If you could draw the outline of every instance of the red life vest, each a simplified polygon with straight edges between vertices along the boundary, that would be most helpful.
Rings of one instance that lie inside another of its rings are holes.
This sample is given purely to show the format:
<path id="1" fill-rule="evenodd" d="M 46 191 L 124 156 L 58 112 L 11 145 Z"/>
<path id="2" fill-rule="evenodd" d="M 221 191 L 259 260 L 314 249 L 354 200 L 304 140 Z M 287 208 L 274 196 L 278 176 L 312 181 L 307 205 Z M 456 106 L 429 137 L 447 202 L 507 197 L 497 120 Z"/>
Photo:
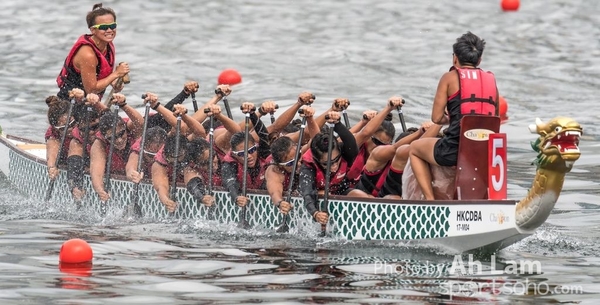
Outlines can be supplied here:
<path id="1" fill-rule="evenodd" d="M 114 71 L 115 55 L 114 43 L 110 42 L 107 48 L 106 54 L 102 53 L 91 39 L 92 35 L 87 34 L 79 37 L 71 49 L 64 62 L 62 69 L 56 79 L 57 84 L 60 90 L 58 96 L 62 98 L 68 98 L 68 92 L 74 88 L 84 89 L 81 73 L 73 64 L 73 58 L 80 48 L 85 45 L 92 47 L 99 63 L 96 68 L 96 76 L 98 81 L 109 76 Z M 105 89 L 97 95 L 101 98 L 105 91 Z"/>
<path id="2" fill-rule="evenodd" d="M 152 171 L 151 169 L 152 165 L 154 162 L 154 158 L 151 159 L 151 161 L 148 161 L 148 158 L 144 158 L 141 147 L 141 137 L 140 137 L 133 143 L 130 149 L 130 153 L 137 153 L 139 158 L 143 158 L 142 161 L 142 165 L 141 167 L 144 174 L 144 178 L 151 179 L 152 175 Z M 137 169 L 137 164 L 136 166 L 136 171 Z"/>
<path id="3" fill-rule="evenodd" d="M 380 175 L 376 184 L 375 187 L 371 193 L 374 197 L 379 197 L 379 192 L 382 188 L 386 180 L 389 171 L 391 167 L 391 161 L 389 161 L 386 165 L 381 171 L 381 175 Z"/>
<path id="4" fill-rule="evenodd" d="M 271 163 L 272 158 L 270 155 L 265 159 L 258 159 L 258 166 L 260 166 L 260 170 L 258 176 L 254 178 L 251 177 L 249 171 L 247 174 L 247 188 L 252 189 L 263 189 L 263 183 L 265 179 L 265 171 L 267 166 Z M 232 155 L 231 157 L 231 151 L 222 158 L 223 162 L 234 163 L 237 165 L 237 180 L 240 185 L 243 183 L 243 163 L 238 162 Z"/>
<path id="5" fill-rule="evenodd" d="M 125 169 L 129 156 L 130 151 L 132 145 L 135 140 L 132 134 L 129 130 L 127 133 L 127 143 L 124 149 L 119 151 L 114 150 L 112 156 L 111 170 L 110 168 L 111 173 L 120 174 L 125 174 Z M 110 149 L 110 141 L 104 138 L 100 131 L 97 131 L 95 136 L 96 140 L 100 141 L 104 144 L 105 148 L 105 152 L 107 157 Z"/>
<path id="6" fill-rule="evenodd" d="M 66 162 L 70 145 L 70 142 L 73 138 L 73 133 L 67 133 L 66 138 L 65 136 L 65 141 L 62 148 L 61 154 L 62 155 L 57 157 L 58 161 L 58 164 L 66 164 Z M 62 135 L 61 133 L 51 126 L 49 126 L 45 134 L 45 139 L 46 141 L 51 138 L 57 139 L 60 142 Z"/>
<path id="7" fill-rule="evenodd" d="M 195 162 L 191 161 L 186 164 L 193 170 L 200 174 L 202 180 L 208 187 L 209 175 L 208 168 L 206 167 L 202 167 L 198 165 Z M 212 178 L 213 182 L 213 186 L 222 186 L 222 181 L 220 169 L 220 164 L 218 168 L 213 168 L 213 174 Z"/>
<path id="8" fill-rule="evenodd" d="M 484 115 L 496 115 L 496 104 L 497 90 L 495 78 L 492 72 L 482 70 L 478 68 L 454 68 L 458 73 L 460 89 L 459 90 L 461 95 L 460 99 L 461 113 L 463 115 L 475 114 Z"/>
<path id="9" fill-rule="evenodd" d="M 85 141 L 81 133 L 82 133 L 77 126 L 73 128 L 72 134 L 73 138 L 83 145 L 84 141 Z M 86 153 L 89 159 L 89 155 L 91 151 L 91 147 L 93 143 L 93 139 L 92 141 L 88 141 L 86 149 Z"/>
<path id="10" fill-rule="evenodd" d="M 167 168 L 167 176 L 169 177 L 169 181 L 171 181 L 171 177 L 173 176 L 173 163 L 167 161 L 165 157 L 164 150 L 164 144 L 159 150 L 155 156 L 153 161 Z M 179 169 L 177 178 L 177 182 L 179 182 L 183 183 L 184 179 L 183 172 L 183 168 L 188 164 L 184 162 L 178 162 L 178 169 Z"/>
<path id="11" fill-rule="evenodd" d="M 360 177 L 369 154 L 365 142 L 360 148 L 359 152 L 352 165 L 348 171 L 346 176 L 351 183 L 351 187 L 355 186 L 360 180 Z"/>
<path id="12" fill-rule="evenodd" d="M 325 190 L 326 174 L 321 168 L 315 161 L 312 154 L 310 149 L 303 154 L 302 159 L 303 163 L 314 168 L 316 172 L 315 178 L 315 182 L 317 190 Z M 330 179 L 330 183 L 329 188 L 331 194 L 336 194 L 339 190 L 342 184 L 346 177 L 348 169 L 347 163 L 345 159 L 341 158 L 339 167 L 337 171 L 333 173 Z"/>

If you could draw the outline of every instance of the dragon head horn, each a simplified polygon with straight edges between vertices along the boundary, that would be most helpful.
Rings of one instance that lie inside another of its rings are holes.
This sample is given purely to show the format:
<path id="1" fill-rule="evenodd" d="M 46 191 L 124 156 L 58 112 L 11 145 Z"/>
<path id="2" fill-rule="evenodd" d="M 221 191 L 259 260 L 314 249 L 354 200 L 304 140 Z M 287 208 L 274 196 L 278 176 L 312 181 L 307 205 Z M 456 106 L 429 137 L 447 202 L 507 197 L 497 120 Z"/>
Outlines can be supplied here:
<path id="1" fill-rule="evenodd" d="M 530 124 L 529 127 L 530 132 L 536 134 L 541 133 L 539 132 L 545 133 L 544 130 L 545 123 L 541 121 L 540 117 L 536 118 L 535 124 Z"/>

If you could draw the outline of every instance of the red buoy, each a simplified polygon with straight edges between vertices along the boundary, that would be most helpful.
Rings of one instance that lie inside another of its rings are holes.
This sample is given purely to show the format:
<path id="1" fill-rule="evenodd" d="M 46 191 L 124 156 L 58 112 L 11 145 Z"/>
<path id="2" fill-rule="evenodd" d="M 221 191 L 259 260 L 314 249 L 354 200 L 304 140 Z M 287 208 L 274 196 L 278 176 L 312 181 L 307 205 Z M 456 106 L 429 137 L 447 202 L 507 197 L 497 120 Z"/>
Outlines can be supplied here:
<path id="1" fill-rule="evenodd" d="M 507 102 L 503 96 L 499 96 L 499 112 L 500 116 L 506 116 L 508 108 L 508 106 Z"/>
<path id="2" fill-rule="evenodd" d="M 91 246 L 85 241 L 81 239 L 71 239 L 65 242 L 64 242 L 60 250 L 59 259 L 59 263 L 74 264 L 87 263 L 92 261 L 93 257 L 93 252 Z"/>
<path id="3" fill-rule="evenodd" d="M 241 76 L 238 71 L 237 71 L 233 69 L 227 69 L 222 71 L 218 78 L 218 84 L 236 85 L 237 84 L 241 83 L 242 79 Z"/>
<path id="4" fill-rule="evenodd" d="M 520 5 L 520 0 L 501 0 L 501 6 L 504 11 L 517 11 Z"/>

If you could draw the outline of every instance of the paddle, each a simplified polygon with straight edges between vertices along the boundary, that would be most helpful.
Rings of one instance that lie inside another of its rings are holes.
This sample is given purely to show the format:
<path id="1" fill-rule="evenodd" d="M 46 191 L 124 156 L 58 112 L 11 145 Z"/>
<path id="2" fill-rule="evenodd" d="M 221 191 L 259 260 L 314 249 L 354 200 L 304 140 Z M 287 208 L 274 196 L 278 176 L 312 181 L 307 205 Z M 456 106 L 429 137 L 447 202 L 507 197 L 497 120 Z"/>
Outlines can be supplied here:
<path id="1" fill-rule="evenodd" d="M 298 141 L 296 147 L 296 151 L 292 168 L 290 175 L 289 184 L 288 188 L 286 202 L 291 203 L 293 189 L 295 177 L 296 172 L 302 146 L 302 141 L 306 124 L 306 117 L 303 117 L 302 122 L 300 129 Z M 290 213 L 288 211 L 288 214 L 284 215 L 283 223 L 277 226 L 275 231 L 278 233 L 285 233 L 289 231 L 288 218 Z M 299 109 L 298 113 L 302 114 L 304 109 Z"/>
<path id="2" fill-rule="evenodd" d="M 115 92 L 115 87 L 120 87 L 124 84 L 129 84 L 130 82 L 129 75 L 127 74 L 122 77 L 118 77 L 115 84 L 107 96 L 104 103 L 105 105 L 109 106 L 112 99 L 112 97 Z"/>
<path id="3" fill-rule="evenodd" d="M 181 114 L 177 116 L 176 130 L 175 153 L 175 158 L 173 164 L 172 181 L 171 179 L 170 196 L 171 200 L 176 201 L 176 188 L 177 176 L 178 170 L 177 172 L 178 163 L 180 148 L 181 123 L 182 121 Z"/>
<path id="4" fill-rule="evenodd" d="M 150 106 L 150 102 L 148 101 L 145 106 L 144 122 L 141 139 L 140 146 L 140 150 L 137 165 L 137 172 L 140 173 L 142 172 L 142 166 L 143 162 L 146 138 L 146 134 L 148 126 Z M 130 215 L 141 216 L 142 212 L 141 208 L 139 204 L 139 181 L 138 183 L 134 183 L 132 193 L 132 199 L 129 211 Z M 141 99 L 145 99 L 147 95 L 142 93 Z"/>
<path id="5" fill-rule="evenodd" d="M 402 110 L 402 106 L 398 106 L 397 109 L 399 117 L 403 131 L 404 132 L 407 130 Z M 405 101 L 403 98 L 402 100 L 402 105 L 406 104 L 405 103 Z M 391 105 L 391 102 L 390 103 Z"/>
<path id="6" fill-rule="evenodd" d="M 90 116 L 93 111 L 94 111 L 92 106 L 88 105 L 86 109 L 86 112 L 84 117 L 85 125 L 84 131 L 82 136 L 83 138 L 83 150 L 82 157 L 84 161 L 88 156 L 87 155 L 87 146 L 89 143 L 89 138 L 90 120 Z"/>
<path id="7" fill-rule="evenodd" d="M 223 91 L 219 88 L 218 87 L 215 91 L 216 94 L 218 94 L 222 95 L 223 104 L 224 104 L 227 114 L 227 116 L 231 119 L 233 119 L 230 107 L 228 101 L 227 97 Z"/>
<path id="8" fill-rule="evenodd" d="M 111 136 L 109 149 L 105 172 L 104 181 L 104 187 L 106 192 L 109 193 L 111 186 L 110 184 L 112 160 L 114 149 L 114 141 L 115 143 L 117 125 L 119 120 L 120 119 L 118 115 L 119 107 L 117 104 L 112 105 L 114 112 L 114 117 Z"/>
<path id="9" fill-rule="evenodd" d="M 247 183 L 248 159 L 249 131 L 250 111 L 245 113 L 244 146 L 244 153 L 245 151 L 244 158 L 243 169 L 242 196 L 246 198 L 247 192 Z M 246 228 L 250 227 L 248 222 L 246 219 L 246 205 L 240 209 L 238 228 L 239 227 Z"/>
<path id="10" fill-rule="evenodd" d="M 194 108 L 194 112 L 197 112 L 198 111 L 198 107 L 194 92 L 191 93 L 193 108 Z"/>
<path id="11" fill-rule="evenodd" d="M 270 112 L 270 119 L 272 125 L 275 121 L 275 119 L 274 112 Z M 267 114 L 266 113 L 262 111 L 262 108 L 259 108 L 259 111 L 263 116 Z M 278 104 L 275 104 L 274 108 L 276 109 L 280 109 L 279 108 Z"/>
<path id="12" fill-rule="evenodd" d="M 210 144 L 209 151 L 209 175 L 207 189 L 207 194 L 210 196 L 214 195 L 213 194 L 212 190 L 213 186 L 213 174 L 214 170 L 213 166 L 214 154 L 214 116 L 210 114 L 209 119 L 209 146 Z M 209 208 L 208 215 L 208 219 L 215 219 L 216 206 L 216 202 Z M 209 113 L 211 109 L 205 108 L 204 111 L 205 113 Z"/>
<path id="13" fill-rule="evenodd" d="M 350 125 L 348 115 L 346 111 L 347 106 L 351 105 L 350 104 L 349 100 L 348 103 L 342 110 L 342 114 L 344 121 L 345 124 L 347 128 L 350 128 Z"/>
<path id="14" fill-rule="evenodd" d="M 329 186 L 331 178 L 331 171 L 332 153 L 334 137 L 333 136 L 333 131 L 335 124 L 331 123 L 325 123 L 329 127 L 328 132 L 328 145 L 327 160 L 326 177 L 323 201 L 321 207 L 321 211 L 327 213 L 328 209 L 329 191 Z M 321 224 L 321 236 L 326 236 L 326 224 Z M 327 115 L 325 119 L 328 119 Z"/>
<path id="15" fill-rule="evenodd" d="M 88 156 L 87 150 L 87 146 L 89 142 L 90 117 L 91 113 L 94 111 L 92 106 L 88 105 L 86 108 L 86 112 L 84 117 L 85 125 L 84 131 L 82 135 L 83 139 L 83 144 L 82 159 L 85 161 Z M 81 207 L 81 200 L 74 199 L 75 203 L 78 209 L 82 208 Z M 84 101 L 85 103 L 85 98 Z"/>
<path id="16" fill-rule="evenodd" d="M 391 121 L 393 120 L 391 112 L 390 114 L 389 112 L 386 116 L 385 121 Z M 363 118 L 364 120 L 368 120 L 369 119 L 367 115 L 368 114 L 363 114 Z"/>
<path id="17" fill-rule="evenodd" d="M 58 166 L 59 160 L 63 151 L 63 147 L 66 140 L 66 136 L 68 132 L 70 119 L 71 119 L 72 111 L 75 103 L 75 99 L 71 99 L 71 104 L 70 104 L 65 125 L 63 134 L 61 136 L 60 144 L 57 156 L 55 161 L 53 165 L 56 169 Z M 53 178 L 55 179 L 50 179 L 45 198 L 46 203 L 51 199 L 55 183 L 57 177 Z"/>

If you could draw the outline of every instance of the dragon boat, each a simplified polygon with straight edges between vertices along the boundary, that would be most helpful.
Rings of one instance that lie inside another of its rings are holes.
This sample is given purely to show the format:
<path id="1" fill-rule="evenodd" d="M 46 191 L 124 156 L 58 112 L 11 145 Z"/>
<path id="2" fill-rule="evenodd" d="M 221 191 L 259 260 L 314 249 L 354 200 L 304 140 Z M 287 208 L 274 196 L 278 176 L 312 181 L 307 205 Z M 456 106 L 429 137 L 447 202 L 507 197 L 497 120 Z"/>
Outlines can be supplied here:
<path id="1" fill-rule="evenodd" d="M 445 200 L 394 200 L 374 198 L 358 198 L 343 196 L 330 196 L 326 208 L 330 216 L 327 227 L 329 235 L 343 240 L 364 241 L 394 241 L 407 246 L 434 246 L 448 252 L 459 253 L 477 251 L 493 252 L 508 246 L 530 235 L 545 222 L 552 210 L 562 189 L 564 178 L 580 155 L 578 146 L 582 131 L 581 125 L 571 118 L 557 117 L 545 123 L 538 119 L 528 129 L 539 136 L 531 145 L 538 155 L 534 163 L 537 167 L 536 174 L 526 197 L 520 200 L 506 200 L 506 135 L 499 132 L 501 119 L 494 117 L 484 118 L 465 115 L 461 123 L 461 136 L 453 199 Z M 0 168 L 15 188 L 33 199 L 44 200 L 49 181 L 47 173 L 45 144 L 14 136 L 2 134 L 0 138 Z M 192 198 L 181 184 L 176 191 L 179 207 L 173 216 L 188 219 L 210 219 L 225 223 L 239 223 L 239 209 L 222 189 L 215 190 L 216 212 L 212 213 L 209 209 Z M 251 202 L 246 209 L 246 219 L 251 226 L 272 229 L 283 222 L 283 216 L 273 204 L 266 192 L 248 190 Z M 171 217 L 159 200 L 150 181 L 142 181 L 138 188 L 142 217 L 147 218 L 164 218 Z M 133 185 L 124 176 L 113 176 L 111 180 L 111 196 L 110 205 L 123 209 L 131 206 Z M 316 232 L 318 227 L 307 212 L 300 197 L 295 197 L 291 200 L 294 205 L 289 221 L 290 233 L 298 232 L 301 226 L 314 226 Z M 66 171 L 62 168 L 55 182 L 53 200 L 73 202 L 67 184 Z M 99 210 L 105 203 L 101 203 L 93 191 L 89 175 L 85 175 L 84 184 L 87 191 L 83 202 Z"/>

